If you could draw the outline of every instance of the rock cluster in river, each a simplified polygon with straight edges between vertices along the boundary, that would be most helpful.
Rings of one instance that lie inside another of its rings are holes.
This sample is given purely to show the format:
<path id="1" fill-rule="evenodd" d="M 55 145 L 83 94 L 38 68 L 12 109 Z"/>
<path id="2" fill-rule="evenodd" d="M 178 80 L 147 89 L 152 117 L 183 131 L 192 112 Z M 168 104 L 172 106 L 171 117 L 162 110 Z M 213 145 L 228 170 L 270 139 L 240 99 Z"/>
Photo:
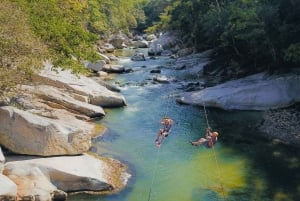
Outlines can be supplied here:
<path id="1" fill-rule="evenodd" d="M 282 142 L 296 147 L 300 147 L 300 123 L 299 125 L 300 119 L 300 106 L 298 103 L 297 105 L 290 107 L 281 109 L 269 110 L 264 113 L 263 118 L 264 119 L 262 123 L 259 127 L 260 131 L 265 134 L 270 138 L 278 140 Z"/>
<path id="2" fill-rule="evenodd" d="M 125 166 L 116 160 L 94 156 L 88 152 L 92 145 L 91 140 L 106 129 L 100 129 L 95 123 L 91 122 L 92 118 L 102 118 L 105 114 L 103 107 L 121 107 L 126 105 L 125 98 L 117 92 L 109 90 L 106 86 L 102 85 L 90 78 L 73 74 L 68 70 L 57 69 L 53 72 L 51 64 L 46 63 L 44 68 L 39 74 L 34 75 L 32 84 L 19 86 L 19 92 L 12 100 L 10 105 L 0 107 L 0 142 L 4 149 L 19 155 L 5 157 L 0 148 L 0 200 L 38 200 L 42 201 L 55 200 L 66 200 L 68 192 L 90 192 L 103 193 L 116 191 L 125 185 L 129 177 Z"/>

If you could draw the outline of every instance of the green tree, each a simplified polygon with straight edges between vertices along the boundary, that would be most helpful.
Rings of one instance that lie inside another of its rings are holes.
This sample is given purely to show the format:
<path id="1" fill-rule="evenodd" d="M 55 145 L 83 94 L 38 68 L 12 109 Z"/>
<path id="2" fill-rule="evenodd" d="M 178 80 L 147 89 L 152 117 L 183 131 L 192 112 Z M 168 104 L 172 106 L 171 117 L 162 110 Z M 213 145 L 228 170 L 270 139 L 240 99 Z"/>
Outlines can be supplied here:
<path id="1" fill-rule="evenodd" d="M 44 0 L 34 1 L 27 1 L 26 7 L 30 16 L 30 22 L 35 33 L 43 40 L 50 50 L 51 54 L 51 59 L 54 65 L 64 67 L 72 68 L 74 72 L 78 72 L 84 70 L 81 61 L 86 59 L 93 60 L 100 58 L 95 52 L 93 48 L 94 41 L 97 39 L 97 36 L 86 30 L 85 25 L 86 17 L 83 12 L 87 5 L 84 0 L 80 3 L 70 0 L 66 1 L 62 0 Z M 77 60 L 73 59 L 75 56 Z"/>
<path id="2" fill-rule="evenodd" d="M 230 48 L 228 51 L 231 49 L 235 60 L 244 66 L 244 62 L 248 62 L 252 64 L 255 70 L 261 59 L 265 58 L 269 54 L 267 53 L 262 55 L 260 50 L 268 50 L 267 46 L 266 35 L 263 22 L 259 17 L 257 13 L 258 3 L 253 1 L 241 1 L 239 2 L 235 2 L 230 5 L 230 15 L 223 34 L 222 34 L 221 38 L 223 42 L 222 46 L 225 48 Z"/>
<path id="3" fill-rule="evenodd" d="M 125 1 L 117 0 L 91 0 L 90 3 L 90 9 L 94 9 L 94 12 L 88 12 L 91 16 L 91 22 L 96 23 L 102 23 L 98 20 L 103 20 L 102 25 L 104 25 L 105 29 L 102 29 L 102 32 L 115 33 L 121 31 L 128 33 L 130 29 L 137 27 L 138 23 L 143 23 L 145 18 L 142 7 L 144 0 L 129 0 Z"/>
<path id="4" fill-rule="evenodd" d="M 28 80 L 35 69 L 42 66 L 42 62 L 47 58 L 56 66 L 66 68 L 70 68 L 75 72 L 85 72 L 82 62 L 84 60 L 89 60 L 93 61 L 100 58 L 96 51 L 95 44 L 102 36 L 107 36 L 111 33 L 120 31 L 127 32 L 144 21 L 145 17 L 143 13 L 142 6 L 146 0 L 129 0 L 127 1 L 117 0 L 20 0 L 3 0 L 0 4 L 0 69 L 0 83 L 1 97 L 5 96 L 12 91 L 17 84 L 22 83 Z"/>
<path id="5" fill-rule="evenodd" d="M 299 65 L 300 63 L 300 43 L 295 43 L 297 44 L 291 44 L 285 51 L 285 60 Z"/>
<path id="6" fill-rule="evenodd" d="M 186 45 L 196 47 L 199 51 L 210 48 L 214 48 L 218 56 L 214 59 L 221 59 L 225 66 L 233 63 L 244 73 L 252 73 L 265 70 L 274 71 L 285 69 L 300 65 L 299 60 L 300 26 L 300 2 L 293 0 L 190 0 L 174 0 L 170 6 L 160 15 L 160 22 L 158 22 L 152 27 L 153 31 L 161 28 L 168 29 L 179 30 Z"/>
<path id="7" fill-rule="evenodd" d="M 46 54 L 46 50 L 39 40 L 34 35 L 30 29 L 30 25 L 27 19 L 27 15 L 15 4 L 8 0 L 3 0 L 0 5 L 0 100 L 2 100 L 6 97 L 12 95 L 16 88 L 17 84 L 20 84 L 30 80 L 32 73 L 40 67 L 43 59 Z"/>
<path id="8" fill-rule="evenodd" d="M 143 5 L 144 5 L 143 9 L 146 16 L 145 23 L 141 25 L 140 24 L 140 29 L 148 29 L 145 31 L 150 32 L 154 33 L 158 31 L 162 31 L 162 29 L 166 28 L 169 23 L 169 21 L 167 18 L 171 17 L 170 12 L 174 6 L 172 5 L 178 0 L 148 0 L 146 1 L 145 1 Z"/>
<path id="9" fill-rule="evenodd" d="M 290 0 L 280 0 L 279 3 L 278 17 L 279 19 L 279 25 L 277 29 L 278 30 L 276 35 L 273 40 L 276 41 L 276 50 L 281 60 L 283 60 L 283 63 L 288 62 L 290 67 L 300 67 L 299 55 L 300 33 L 300 1 Z"/>
<path id="10" fill-rule="evenodd" d="M 54 65 L 73 69 L 74 72 L 84 71 L 85 70 L 82 64 L 82 60 L 89 60 L 93 61 L 101 58 L 96 52 L 95 42 L 100 39 L 100 35 L 106 37 L 111 33 L 121 31 L 128 32 L 130 28 L 137 27 L 137 20 L 143 20 L 143 17 L 140 6 L 141 0 L 136 1 L 132 0 L 125 1 L 115 0 L 83 0 L 79 1 L 73 0 L 33 0 L 29 1 L 17 0 L 13 0 L 28 13 L 30 23 L 35 34 L 40 37 L 47 46 L 51 55 L 51 60 Z"/>

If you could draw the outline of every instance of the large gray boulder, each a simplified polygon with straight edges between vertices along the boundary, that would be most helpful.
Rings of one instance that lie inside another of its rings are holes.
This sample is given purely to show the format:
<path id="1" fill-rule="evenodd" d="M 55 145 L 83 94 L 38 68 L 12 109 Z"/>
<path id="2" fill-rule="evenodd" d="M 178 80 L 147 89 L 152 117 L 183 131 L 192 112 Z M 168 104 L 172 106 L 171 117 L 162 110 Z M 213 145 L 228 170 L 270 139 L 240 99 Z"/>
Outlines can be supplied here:
<path id="1" fill-rule="evenodd" d="M 103 67 L 103 71 L 107 72 L 108 73 L 121 73 L 125 72 L 125 67 L 122 65 L 118 65 L 114 64 L 116 65 L 106 65 Z"/>
<path id="2" fill-rule="evenodd" d="M 146 59 L 144 54 L 140 52 L 136 52 L 132 57 L 131 55 L 131 60 L 134 61 L 145 61 Z"/>
<path id="3" fill-rule="evenodd" d="M 18 200 L 37 200 L 41 201 L 60 200 L 66 200 L 67 196 L 65 192 L 58 190 L 56 186 L 49 181 L 49 175 L 45 174 L 39 167 L 33 164 L 29 164 L 29 162 L 23 161 L 19 161 L 17 162 L 8 162 L 5 167 L 4 174 L 16 184 L 18 189 Z M 62 199 L 58 199 L 58 197 L 61 198 Z"/>
<path id="4" fill-rule="evenodd" d="M 47 85 L 43 85 L 33 86 L 22 85 L 20 89 L 25 91 L 30 92 L 35 95 L 44 100 L 44 102 L 52 107 L 57 108 L 66 109 L 74 113 L 82 114 L 87 116 L 90 117 L 101 117 L 105 115 L 105 113 L 103 109 L 99 106 L 94 105 L 74 99 L 68 92 L 62 89 L 61 89 Z"/>
<path id="5" fill-rule="evenodd" d="M 64 192 L 87 192 L 96 193 L 117 191 L 124 187 L 130 176 L 126 171 L 126 167 L 116 160 L 108 159 L 103 160 L 84 154 L 85 155 L 42 158 L 23 160 L 19 160 L 6 163 L 4 173 L 8 177 L 18 185 L 18 195 L 21 197 L 27 197 L 38 196 L 40 201 L 52 200 L 51 198 L 55 193 L 57 198 L 59 196 L 64 199 Z"/>
<path id="6" fill-rule="evenodd" d="M 109 57 L 109 56 L 106 55 L 101 53 L 98 53 L 98 56 L 99 54 L 106 63 L 107 64 L 111 63 L 111 61 Z"/>
<path id="7" fill-rule="evenodd" d="M 149 45 L 148 51 L 148 55 L 151 56 L 157 56 L 161 55 L 161 54 L 163 51 L 164 50 L 162 45 L 157 41 L 155 41 Z"/>
<path id="8" fill-rule="evenodd" d="M 147 41 L 152 41 L 158 38 L 156 36 L 155 34 L 148 34 L 150 35 L 146 35 L 145 38 Z"/>
<path id="9" fill-rule="evenodd" d="M 34 76 L 34 80 L 40 82 L 60 88 L 64 88 L 84 96 L 88 96 L 90 104 L 98 105 L 104 107 L 118 107 L 125 106 L 126 102 L 124 97 L 118 93 L 110 91 L 105 87 L 93 80 L 84 76 L 80 76 L 78 75 L 72 74 L 70 70 L 62 70 L 58 68 L 54 72 L 52 69 L 52 64 L 47 63 L 42 71 L 38 75 Z"/>
<path id="10" fill-rule="evenodd" d="M 103 65 L 106 65 L 106 61 L 104 60 L 100 60 L 95 62 L 90 62 L 86 61 L 84 64 L 87 69 L 90 69 L 97 72 L 103 70 L 101 69 L 105 66 Z"/>
<path id="11" fill-rule="evenodd" d="M 1 174 L 0 175 L 0 200 L 3 201 L 12 201 L 17 199 L 17 186 L 12 180 L 5 176 Z"/>
<path id="12" fill-rule="evenodd" d="M 129 43 L 129 38 L 124 34 L 114 34 L 116 35 L 112 35 L 109 40 L 109 44 L 110 42 L 115 48 L 119 49 L 123 49 L 123 48 L 127 46 L 125 45 Z"/>
<path id="13" fill-rule="evenodd" d="M 139 41 L 134 41 L 132 42 L 132 46 L 135 48 L 148 48 L 149 44 L 148 41 L 144 40 L 137 40 Z"/>
<path id="14" fill-rule="evenodd" d="M 164 75 L 158 75 L 154 77 L 153 76 L 153 80 L 160 83 L 170 83 L 171 81 L 171 79 Z"/>
<path id="15" fill-rule="evenodd" d="M 12 151 L 16 153 L 31 155 L 51 156 L 54 155 L 74 155 L 86 152 L 91 146 L 91 134 L 89 129 L 85 128 L 88 124 L 82 121 L 82 125 L 79 121 L 74 123 L 75 122 L 62 121 L 58 119 L 51 119 L 40 116 L 9 106 L 0 107 L 0 143 Z"/>
<path id="16" fill-rule="evenodd" d="M 166 32 L 162 34 L 155 40 L 154 40 L 152 44 L 160 44 L 163 50 L 164 49 L 172 50 L 177 46 L 182 46 L 182 42 L 179 39 L 179 34 L 175 32 Z"/>
<path id="17" fill-rule="evenodd" d="M 177 55 L 180 57 L 184 57 L 190 55 L 194 53 L 194 48 L 184 48 L 182 49 L 181 49 L 177 51 Z"/>
<path id="18" fill-rule="evenodd" d="M 186 69 L 188 74 L 190 74 L 196 76 L 196 75 L 201 76 L 203 75 L 203 70 L 204 66 L 208 64 L 210 61 L 209 57 L 211 54 L 211 50 L 207 50 L 209 51 L 201 52 L 203 53 L 191 54 L 189 55 L 184 57 L 180 57 L 174 60 L 173 61 L 171 65 L 174 69 L 179 70 L 181 70 Z"/>
<path id="19" fill-rule="evenodd" d="M 183 93 L 177 101 L 181 103 L 201 106 L 216 107 L 226 110 L 230 110 L 234 109 L 239 110 L 265 110 L 286 107 L 300 101 L 300 76 L 298 75 L 289 74 L 277 76 L 269 76 L 263 73 L 261 73 L 237 80 L 229 81 L 225 83 L 199 91 Z"/>
<path id="20" fill-rule="evenodd" d="M 102 44 L 100 48 L 104 50 L 105 52 L 109 53 L 113 53 L 115 50 L 115 48 L 112 44 L 108 43 L 104 43 L 103 46 Z"/>

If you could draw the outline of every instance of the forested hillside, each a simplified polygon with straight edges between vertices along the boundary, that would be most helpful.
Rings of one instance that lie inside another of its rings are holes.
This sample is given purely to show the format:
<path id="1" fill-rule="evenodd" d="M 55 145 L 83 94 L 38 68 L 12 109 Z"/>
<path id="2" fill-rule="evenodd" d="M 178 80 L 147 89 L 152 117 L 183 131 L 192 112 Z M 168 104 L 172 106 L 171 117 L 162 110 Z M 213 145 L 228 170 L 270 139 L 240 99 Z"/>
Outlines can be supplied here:
<path id="1" fill-rule="evenodd" d="M 0 87 L 1 94 L 0 100 L 13 91 L 15 85 L 29 80 L 32 72 L 40 66 L 43 60 L 48 59 L 54 64 L 67 68 L 71 68 L 76 72 L 84 70 L 82 60 L 92 60 L 99 59 L 94 46 L 96 42 L 108 36 L 113 33 L 121 31 L 124 33 L 128 33 L 130 29 L 137 27 L 137 24 L 142 23 L 145 17 L 143 11 L 143 0 L 127 0 L 125 1 L 115 0 L 31 0 L 2 0 L 0 4 Z"/>
<path id="2" fill-rule="evenodd" d="M 154 4 L 148 4 L 147 10 L 156 10 L 152 7 L 159 5 L 165 9 L 159 16 L 160 20 L 157 20 L 157 16 L 152 17 L 154 22 L 148 31 L 152 31 L 164 29 L 166 30 L 171 29 L 180 31 L 183 37 L 185 43 L 189 46 L 193 46 L 199 51 L 212 48 L 216 50 L 216 57 L 220 64 L 232 68 L 242 74 L 253 73 L 258 71 L 269 70 L 270 72 L 279 71 L 285 71 L 295 67 L 300 67 L 300 1 L 294 0 L 190 0 L 186 1 L 178 0 L 170 1 L 158 1 Z"/>
<path id="3" fill-rule="evenodd" d="M 95 44 L 114 33 L 128 33 L 133 30 L 151 32 L 171 30 L 180 31 L 184 44 L 188 47 L 194 47 L 197 51 L 201 51 L 214 48 L 215 52 L 215 58 L 219 65 L 241 75 L 266 70 L 273 72 L 289 70 L 300 66 L 300 1 L 294 0 L 183 0 L 79 0 L 2 0 L 0 4 L 0 81 L 1 99 L 12 91 L 15 85 L 29 79 L 32 72 L 39 67 L 44 59 L 49 59 L 55 65 L 73 69 L 74 72 L 84 71 L 82 61 L 100 59 L 95 50 Z"/>

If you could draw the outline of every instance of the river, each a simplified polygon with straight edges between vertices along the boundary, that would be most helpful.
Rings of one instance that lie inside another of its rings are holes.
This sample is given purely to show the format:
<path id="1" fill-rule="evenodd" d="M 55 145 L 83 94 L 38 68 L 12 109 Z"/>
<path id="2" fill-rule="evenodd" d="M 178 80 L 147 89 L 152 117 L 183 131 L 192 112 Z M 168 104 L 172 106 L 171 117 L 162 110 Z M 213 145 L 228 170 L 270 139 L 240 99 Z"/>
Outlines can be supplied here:
<path id="1" fill-rule="evenodd" d="M 94 151 L 100 155 L 116 158 L 128 165 L 129 170 L 132 175 L 125 189 L 115 195 L 82 195 L 70 196 L 69 200 L 82 201 L 151 201 L 216 201 L 220 200 L 235 201 L 279 201 L 300 200 L 300 162 L 299 151 L 260 137 L 255 128 L 261 120 L 261 113 L 248 111 L 225 111 L 207 108 L 207 122 L 204 108 L 176 104 L 176 96 L 180 91 L 180 82 L 174 82 L 167 84 L 154 83 L 152 79 L 155 75 L 149 72 L 161 65 L 161 74 L 178 78 L 182 76 L 182 72 L 163 67 L 171 60 L 166 57 L 158 57 L 154 60 L 149 59 L 139 62 L 133 62 L 127 57 L 122 57 L 119 63 L 133 69 L 132 73 L 116 75 L 113 83 L 118 85 L 127 101 L 127 107 L 106 110 L 107 116 L 99 122 L 108 128 L 108 132 L 103 136 L 96 139 L 94 143 Z M 207 123 L 215 130 L 220 133 L 218 142 L 213 149 L 191 146 L 190 141 L 204 136 Z M 165 116 L 171 117 L 175 123 L 168 138 L 164 141 L 161 147 L 157 148 L 154 143 L 155 136 L 160 127 L 159 120 Z"/>

